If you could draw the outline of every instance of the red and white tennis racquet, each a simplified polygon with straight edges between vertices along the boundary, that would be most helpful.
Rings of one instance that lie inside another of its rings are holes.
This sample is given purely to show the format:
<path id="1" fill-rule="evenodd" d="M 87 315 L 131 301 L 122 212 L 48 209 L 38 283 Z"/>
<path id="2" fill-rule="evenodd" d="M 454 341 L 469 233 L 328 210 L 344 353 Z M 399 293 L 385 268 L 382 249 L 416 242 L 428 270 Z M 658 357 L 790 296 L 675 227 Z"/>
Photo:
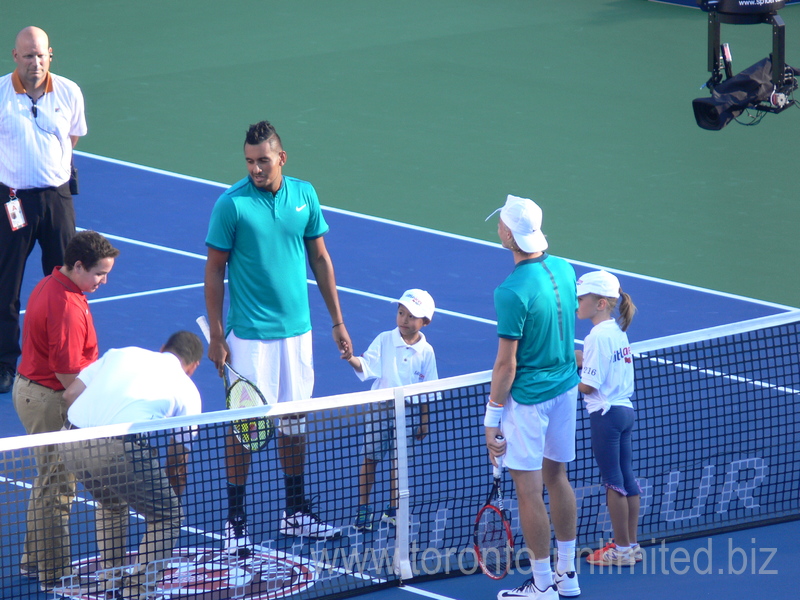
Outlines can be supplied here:
<path id="1" fill-rule="evenodd" d="M 509 571 L 514 551 L 514 541 L 510 525 L 510 512 L 504 508 L 501 476 L 502 472 L 502 463 L 500 457 L 498 467 L 493 467 L 493 480 L 490 492 L 486 502 L 479 511 L 475 520 L 473 536 L 474 550 L 479 564 L 483 572 L 492 579 L 502 579 Z"/>

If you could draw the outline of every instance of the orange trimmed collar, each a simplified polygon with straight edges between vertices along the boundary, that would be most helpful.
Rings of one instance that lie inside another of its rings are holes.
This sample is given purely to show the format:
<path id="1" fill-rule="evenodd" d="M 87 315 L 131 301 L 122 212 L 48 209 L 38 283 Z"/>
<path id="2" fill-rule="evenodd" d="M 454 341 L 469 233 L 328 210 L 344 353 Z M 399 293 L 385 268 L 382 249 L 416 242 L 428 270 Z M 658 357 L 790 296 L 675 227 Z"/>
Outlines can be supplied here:
<path id="1" fill-rule="evenodd" d="M 16 94 L 28 94 L 20 78 L 16 69 L 12 74 L 12 83 Z M 53 84 L 51 74 L 48 70 L 46 75 L 45 82 L 45 88 L 44 93 L 48 93 L 53 91 Z"/>

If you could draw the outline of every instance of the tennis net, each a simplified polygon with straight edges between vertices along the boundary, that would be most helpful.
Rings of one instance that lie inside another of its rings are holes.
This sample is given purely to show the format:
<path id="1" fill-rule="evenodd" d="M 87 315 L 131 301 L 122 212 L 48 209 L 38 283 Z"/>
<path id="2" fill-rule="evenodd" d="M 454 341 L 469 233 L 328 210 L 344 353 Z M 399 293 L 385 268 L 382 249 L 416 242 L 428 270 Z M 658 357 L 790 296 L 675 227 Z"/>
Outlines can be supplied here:
<path id="1" fill-rule="evenodd" d="M 36 472 L 34 456 L 45 448 L 67 456 L 71 448 L 102 447 L 111 440 L 157 453 L 163 466 L 176 430 L 193 426 L 199 432 L 191 450 L 186 486 L 181 496 L 182 528 L 170 556 L 155 562 L 154 578 L 145 592 L 152 600 L 190 596 L 197 600 L 343 597 L 398 584 L 401 580 L 477 572 L 472 545 L 473 520 L 492 482 L 481 426 L 491 373 L 484 372 L 392 390 L 379 390 L 266 408 L 250 408 L 161 421 L 0 439 L 0 503 L 2 507 L 0 585 L 4 597 L 22 599 L 63 597 L 90 600 L 113 597 L 134 576 L 139 541 L 146 531 L 145 517 L 132 511 L 126 518 L 125 567 L 114 570 L 101 560 L 96 521 L 97 501 L 79 482 L 69 518 L 71 574 L 45 593 L 37 581 L 20 573 L 25 535 L 40 526 L 36 520 L 26 523 L 26 511 Z M 644 543 L 744 527 L 799 516 L 800 445 L 797 401 L 800 390 L 800 311 L 747 322 L 733 328 L 716 328 L 635 345 L 637 419 L 634 464 L 642 488 L 641 539 Z M 223 551 L 228 504 L 224 451 L 231 420 L 265 416 L 278 419 L 290 412 L 307 415 L 306 495 L 321 519 L 342 529 L 338 537 L 323 540 L 281 534 L 285 495 L 276 440 L 253 456 L 245 501 L 252 544 L 248 557 Z M 568 467 L 578 500 L 578 546 L 594 546 L 612 532 L 603 490 L 591 452 L 588 419 L 578 406 L 577 460 Z M 368 530 L 354 528 L 359 495 L 359 475 L 365 467 L 366 445 L 375 470 Z M 506 476 L 505 493 L 518 548 L 523 548 L 513 487 Z M 399 489 L 395 522 L 380 517 L 392 502 L 392 482 Z M 525 569 L 527 555 L 518 552 L 514 569 Z M 159 464 L 144 460 L 147 468 L 160 469 Z"/>

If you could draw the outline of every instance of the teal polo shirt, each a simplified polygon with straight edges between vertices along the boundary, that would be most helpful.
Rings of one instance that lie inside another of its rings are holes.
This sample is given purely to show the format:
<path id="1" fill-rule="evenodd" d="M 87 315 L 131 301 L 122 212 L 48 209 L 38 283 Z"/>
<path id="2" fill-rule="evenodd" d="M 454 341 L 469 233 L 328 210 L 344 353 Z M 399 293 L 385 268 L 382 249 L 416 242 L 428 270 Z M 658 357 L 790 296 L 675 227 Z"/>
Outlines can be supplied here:
<path id="1" fill-rule="evenodd" d="M 576 280 L 574 270 L 566 260 L 545 253 L 540 257 L 519 262 L 514 270 L 494 292 L 499 337 L 518 341 L 516 374 L 511 390 L 514 400 L 522 404 L 537 404 L 551 399 L 567 391 L 579 383 L 574 353 L 575 320 L 577 307 Z"/>
<path id="2" fill-rule="evenodd" d="M 233 185 L 220 196 L 212 211 L 206 243 L 209 247 L 229 253 L 228 266 L 228 283 L 230 302 L 226 323 L 226 333 L 232 330 L 238 338 L 255 340 L 282 339 L 307 333 L 311 328 L 306 265 L 307 257 L 304 241 L 324 235 L 328 230 L 315 190 L 310 183 L 284 175 L 281 187 L 275 195 L 254 186 L 249 176 Z"/>

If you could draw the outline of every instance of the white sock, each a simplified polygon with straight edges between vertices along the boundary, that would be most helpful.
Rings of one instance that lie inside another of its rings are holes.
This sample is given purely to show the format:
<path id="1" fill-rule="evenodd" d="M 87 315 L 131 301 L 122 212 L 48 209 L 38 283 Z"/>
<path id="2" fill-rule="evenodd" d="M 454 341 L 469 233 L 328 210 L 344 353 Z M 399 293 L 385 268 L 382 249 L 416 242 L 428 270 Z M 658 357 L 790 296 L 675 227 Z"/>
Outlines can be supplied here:
<path id="1" fill-rule="evenodd" d="M 568 541 L 556 540 L 558 552 L 557 569 L 558 573 L 563 573 L 575 571 L 575 550 L 576 540 Z"/>
<path id="2" fill-rule="evenodd" d="M 542 591 L 553 585 L 554 581 L 549 558 L 542 559 L 536 559 L 533 564 L 533 574 L 534 582 L 537 588 Z"/>

